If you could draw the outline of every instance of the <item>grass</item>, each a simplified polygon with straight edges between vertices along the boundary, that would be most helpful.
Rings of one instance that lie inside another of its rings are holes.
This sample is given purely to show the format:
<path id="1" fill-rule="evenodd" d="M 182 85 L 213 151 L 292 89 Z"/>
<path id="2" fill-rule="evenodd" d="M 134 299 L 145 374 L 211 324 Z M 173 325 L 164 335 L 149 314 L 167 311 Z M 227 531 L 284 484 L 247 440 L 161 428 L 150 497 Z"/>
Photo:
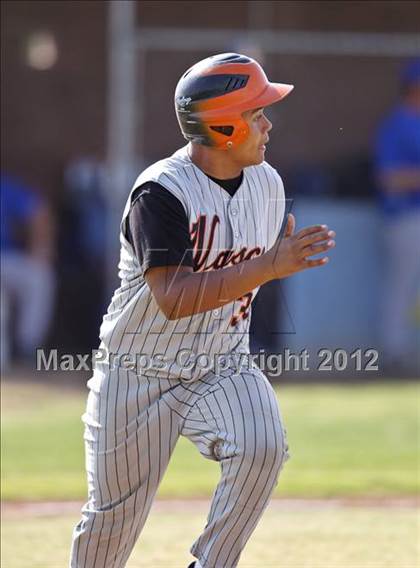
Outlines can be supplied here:
<path id="1" fill-rule="evenodd" d="M 317 386 L 283 386 L 277 390 L 279 400 L 286 426 L 292 458 L 285 466 L 275 493 L 279 496 L 331 497 L 336 496 L 383 496 L 414 495 L 418 490 L 418 449 L 419 442 L 418 387 L 415 383 L 394 382 L 396 383 L 335 386 L 331 385 Z M 50 384 L 6 382 L 2 386 L 2 472 L 3 500 L 63 500 L 84 499 L 86 494 L 81 415 L 84 409 L 86 392 Z M 188 441 L 181 438 L 159 492 L 160 496 L 171 498 L 185 498 L 211 495 L 219 475 L 218 464 L 202 459 L 195 447 Z"/>
<path id="2" fill-rule="evenodd" d="M 290 508 L 277 505 L 267 510 L 251 539 L 242 556 L 239 568 L 350 568 L 416 568 L 420 559 L 417 534 L 419 520 L 415 509 L 405 508 L 394 509 L 357 507 L 353 508 Z M 77 516 L 23 517 L 15 514 L 8 518 L 6 514 L 3 519 L 2 568 L 58 568 L 67 565 L 72 527 L 78 520 Z M 186 510 L 153 509 L 129 562 L 126 568 L 185 568 L 192 559 L 188 553 L 191 544 L 199 535 L 204 525 L 206 508 L 188 505 Z"/>

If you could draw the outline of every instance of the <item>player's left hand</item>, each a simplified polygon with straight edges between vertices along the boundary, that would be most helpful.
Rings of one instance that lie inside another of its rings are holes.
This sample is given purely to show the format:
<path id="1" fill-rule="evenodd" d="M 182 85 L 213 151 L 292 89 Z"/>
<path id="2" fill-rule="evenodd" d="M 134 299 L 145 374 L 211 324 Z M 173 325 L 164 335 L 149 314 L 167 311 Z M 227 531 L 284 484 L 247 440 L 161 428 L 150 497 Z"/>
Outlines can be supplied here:
<path id="1" fill-rule="evenodd" d="M 309 258 L 326 252 L 335 247 L 335 239 L 336 233 L 328 228 L 326 225 L 316 225 L 305 228 L 295 233 L 295 227 L 296 223 L 293 215 L 289 213 L 287 221 L 286 229 L 283 237 L 279 238 L 274 245 L 266 254 L 271 262 L 272 278 L 275 279 L 284 278 L 306 269 L 325 265 L 329 260 L 327 256 L 317 259 Z"/>

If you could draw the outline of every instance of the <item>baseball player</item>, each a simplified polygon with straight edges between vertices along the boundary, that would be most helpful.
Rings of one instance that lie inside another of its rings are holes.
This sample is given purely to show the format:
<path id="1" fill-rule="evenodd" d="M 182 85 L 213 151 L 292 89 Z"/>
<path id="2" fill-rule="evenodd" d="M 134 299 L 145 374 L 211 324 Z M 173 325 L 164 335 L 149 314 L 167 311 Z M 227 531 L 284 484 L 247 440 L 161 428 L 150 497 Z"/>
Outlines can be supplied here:
<path id="1" fill-rule="evenodd" d="M 175 106 L 180 128 L 188 144 L 170 156 L 148 167 L 137 179 L 128 198 L 121 225 L 120 287 L 115 292 L 100 330 L 101 352 L 88 385 L 90 389 L 84 421 L 89 499 L 82 511 L 82 519 L 74 530 L 70 566 L 74 568 L 124 568 L 146 520 L 155 495 L 180 435 L 189 438 L 205 458 L 220 462 L 221 477 L 214 494 L 206 526 L 190 550 L 195 559 L 190 568 L 232 568 L 238 565 L 239 557 L 265 509 L 288 454 L 285 433 L 274 390 L 261 370 L 256 367 L 249 355 L 249 331 L 251 306 L 261 284 L 327 263 L 326 253 L 334 244 L 334 233 L 324 225 L 311 226 L 295 233 L 293 215 L 287 216 L 283 238 L 279 238 L 285 215 L 284 185 L 277 171 L 263 160 L 272 125 L 263 112 L 265 107 L 283 99 L 294 86 L 269 82 L 261 66 L 254 60 L 238 53 L 215 55 L 195 64 L 182 75 L 175 92 Z"/>

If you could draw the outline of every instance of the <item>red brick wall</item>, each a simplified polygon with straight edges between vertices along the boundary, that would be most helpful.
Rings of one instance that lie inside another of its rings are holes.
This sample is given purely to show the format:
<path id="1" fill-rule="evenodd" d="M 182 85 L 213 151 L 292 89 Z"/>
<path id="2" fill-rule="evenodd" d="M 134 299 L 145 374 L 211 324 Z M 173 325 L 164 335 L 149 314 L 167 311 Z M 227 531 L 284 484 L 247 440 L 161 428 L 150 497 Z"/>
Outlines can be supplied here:
<path id="1" fill-rule="evenodd" d="M 2 80 L 1 103 L 2 129 L 2 167 L 25 176 L 32 182 L 52 193 L 59 186 L 62 166 L 75 155 L 94 152 L 103 153 L 105 137 L 105 98 L 106 58 L 105 49 L 106 15 L 105 6 L 102 2 L 88 1 L 79 2 L 67 1 L 15 1 L 2 3 Z M 51 70 L 40 71 L 30 68 L 25 61 L 25 45 L 30 34 L 39 30 L 51 31 L 56 37 L 59 51 L 58 63 Z"/>

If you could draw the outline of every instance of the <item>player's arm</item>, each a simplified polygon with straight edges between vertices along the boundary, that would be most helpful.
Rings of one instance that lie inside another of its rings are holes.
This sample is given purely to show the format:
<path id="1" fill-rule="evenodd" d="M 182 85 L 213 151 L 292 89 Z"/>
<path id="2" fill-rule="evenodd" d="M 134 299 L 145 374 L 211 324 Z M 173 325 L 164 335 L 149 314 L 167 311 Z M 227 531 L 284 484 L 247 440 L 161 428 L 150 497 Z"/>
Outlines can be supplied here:
<path id="1" fill-rule="evenodd" d="M 237 299 L 257 287 L 271 280 L 285 278 L 306 269 L 325 265 L 328 261 L 328 257 L 314 259 L 310 257 L 326 252 L 335 246 L 335 233 L 323 225 L 310 226 L 294 234 L 295 222 L 293 215 L 289 215 L 284 237 L 280 238 L 268 252 L 256 258 L 244 261 L 240 264 L 218 270 L 203 272 L 194 272 L 191 267 L 179 266 L 153 267 L 146 272 L 145 278 L 158 304 L 168 319 L 178 319 L 220 307 Z"/>
<path id="2" fill-rule="evenodd" d="M 30 227 L 30 251 L 33 256 L 40 260 L 49 262 L 53 259 L 54 225 L 53 218 L 50 209 L 46 204 L 42 204 L 36 212 L 31 220 Z"/>
<path id="3" fill-rule="evenodd" d="M 418 191 L 420 184 L 420 167 L 402 167 L 384 168 L 378 171 L 377 175 L 380 186 L 387 193 L 396 193 L 403 192 Z"/>
<path id="4" fill-rule="evenodd" d="M 391 194 L 405 193 L 418 191 L 420 186 L 420 166 L 412 162 L 407 163 L 407 148 L 412 148 L 415 143 L 414 139 L 408 138 L 407 132 L 402 128 L 400 124 L 392 122 L 386 122 L 378 132 L 375 144 L 374 159 L 375 176 L 379 186 L 384 193 Z"/>

